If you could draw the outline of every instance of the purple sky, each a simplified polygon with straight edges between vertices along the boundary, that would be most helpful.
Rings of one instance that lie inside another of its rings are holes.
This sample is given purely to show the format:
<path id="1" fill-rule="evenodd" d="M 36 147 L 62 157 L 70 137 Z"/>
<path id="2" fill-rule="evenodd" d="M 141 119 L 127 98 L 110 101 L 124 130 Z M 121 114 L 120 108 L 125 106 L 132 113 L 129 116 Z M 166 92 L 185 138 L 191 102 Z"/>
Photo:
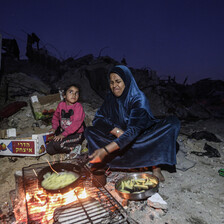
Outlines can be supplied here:
<path id="1" fill-rule="evenodd" d="M 169 75 L 176 76 L 177 82 L 182 82 L 187 75 L 189 84 L 204 78 L 220 79 L 224 80 L 224 0 L 124 0 L 56 0 L 52 1 L 48 0 L 0 0 L 0 32 L 4 38 L 15 38 L 20 46 L 21 58 L 25 58 L 26 33 L 36 33 L 41 40 L 40 47 L 45 46 L 55 56 L 66 59 L 67 57 L 74 56 L 80 57 L 90 53 L 97 57 L 101 49 L 106 48 L 101 52 L 103 56 L 107 55 L 119 61 L 125 57 L 129 67 L 140 68 L 148 67 L 157 71 L 158 76 L 164 78 Z"/>

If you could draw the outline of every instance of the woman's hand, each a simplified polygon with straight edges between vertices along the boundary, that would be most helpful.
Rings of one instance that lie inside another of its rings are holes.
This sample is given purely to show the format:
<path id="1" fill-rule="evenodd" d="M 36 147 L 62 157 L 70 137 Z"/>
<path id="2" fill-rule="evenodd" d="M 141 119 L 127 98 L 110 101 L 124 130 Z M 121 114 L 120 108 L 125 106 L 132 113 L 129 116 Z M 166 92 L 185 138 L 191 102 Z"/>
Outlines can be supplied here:
<path id="1" fill-rule="evenodd" d="M 63 137 L 64 138 L 66 137 L 61 134 L 57 135 L 59 136 L 55 136 L 53 140 L 56 141 L 62 141 Z"/>
<path id="2" fill-rule="evenodd" d="M 90 163 L 101 163 L 107 154 L 107 153 L 104 148 L 99 148 L 101 149 L 98 149 L 91 155 L 88 157 L 91 159 Z"/>

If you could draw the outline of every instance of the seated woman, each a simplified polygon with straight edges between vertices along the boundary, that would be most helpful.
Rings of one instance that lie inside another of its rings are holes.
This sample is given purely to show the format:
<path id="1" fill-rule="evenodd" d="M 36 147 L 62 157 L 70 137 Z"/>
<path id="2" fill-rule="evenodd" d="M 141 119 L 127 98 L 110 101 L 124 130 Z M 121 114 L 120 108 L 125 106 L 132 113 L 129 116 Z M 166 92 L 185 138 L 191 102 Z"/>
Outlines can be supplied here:
<path id="1" fill-rule="evenodd" d="M 93 121 L 93 126 L 87 127 L 84 134 L 88 142 L 88 146 L 91 162 L 92 164 L 99 163 L 106 163 L 112 168 L 124 169 L 135 168 L 152 167 L 153 174 L 158 177 L 160 181 L 165 181 L 164 177 L 161 172 L 161 165 L 165 164 L 172 165 L 176 165 L 176 142 L 180 127 L 180 122 L 174 115 L 161 120 L 157 119 L 153 116 L 147 99 L 143 92 L 138 87 L 130 70 L 126 66 L 120 65 L 114 67 L 109 73 L 109 77 L 110 91 L 101 107 L 98 110 Z"/>

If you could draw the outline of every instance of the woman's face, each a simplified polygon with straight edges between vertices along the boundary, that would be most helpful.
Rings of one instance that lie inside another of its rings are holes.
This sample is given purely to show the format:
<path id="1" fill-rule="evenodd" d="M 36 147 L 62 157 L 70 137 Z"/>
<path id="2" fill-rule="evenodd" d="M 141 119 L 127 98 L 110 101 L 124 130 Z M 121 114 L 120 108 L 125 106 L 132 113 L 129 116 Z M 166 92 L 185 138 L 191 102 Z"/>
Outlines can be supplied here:
<path id="1" fill-rule="evenodd" d="M 119 75 L 115 73 L 111 73 L 110 76 L 110 88 L 112 92 L 116 97 L 120 97 L 122 94 L 125 88 L 125 84 L 124 82 Z"/>

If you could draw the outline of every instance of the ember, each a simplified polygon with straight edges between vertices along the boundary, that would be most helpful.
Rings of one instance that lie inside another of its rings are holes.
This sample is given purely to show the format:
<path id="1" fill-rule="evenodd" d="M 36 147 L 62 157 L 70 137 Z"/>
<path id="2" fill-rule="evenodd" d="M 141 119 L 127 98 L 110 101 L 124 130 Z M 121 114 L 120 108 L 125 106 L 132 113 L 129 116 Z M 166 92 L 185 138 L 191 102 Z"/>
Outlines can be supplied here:
<path id="1" fill-rule="evenodd" d="M 85 219 L 85 223 L 136 223 L 135 221 L 130 219 L 123 208 L 103 186 L 98 183 L 98 187 L 94 183 L 98 181 L 95 179 L 93 184 L 90 170 L 85 166 L 86 175 L 77 187 L 65 193 L 49 193 L 38 185 L 38 180 L 32 169 L 34 169 L 37 173 L 44 167 L 48 165 L 46 164 L 36 164 L 23 168 L 23 179 L 24 193 L 25 197 L 18 203 L 19 207 L 14 207 L 14 212 L 17 224 L 34 223 L 40 224 L 45 223 L 51 224 L 59 222 L 62 223 L 72 223 L 83 222 Z M 24 215 L 24 210 L 26 211 L 26 215 Z"/>
<path id="2" fill-rule="evenodd" d="M 76 201 L 77 200 L 77 196 L 76 195 L 78 191 L 78 198 L 86 198 L 87 196 L 85 189 L 79 188 L 81 189 L 78 189 L 72 190 L 67 193 L 63 194 L 52 194 L 54 195 L 47 194 L 42 190 L 40 189 L 32 194 L 27 193 L 26 196 L 27 205 L 30 217 L 34 217 L 36 221 L 37 219 L 42 223 L 53 223 L 53 214 L 55 209 L 64 205 L 67 205 Z"/>

